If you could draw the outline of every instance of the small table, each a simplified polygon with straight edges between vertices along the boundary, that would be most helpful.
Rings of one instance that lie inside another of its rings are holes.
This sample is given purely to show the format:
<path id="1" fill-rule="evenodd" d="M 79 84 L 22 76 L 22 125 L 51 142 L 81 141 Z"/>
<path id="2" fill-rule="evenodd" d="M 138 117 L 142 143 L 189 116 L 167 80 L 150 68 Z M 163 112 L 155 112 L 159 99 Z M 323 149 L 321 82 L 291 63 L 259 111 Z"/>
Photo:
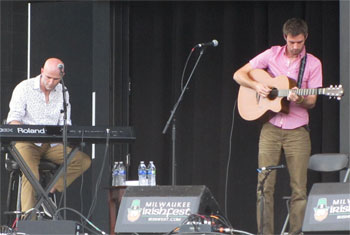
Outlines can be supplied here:
<path id="1" fill-rule="evenodd" d="M 127 187 L 128 186 L 113 186 L 109 188 L 108 201 L 109 205 L 109 209 L 110 227 L 110 234 L 115 234 L 115 228 L 116 220 L 121 202 L 123 196 Z"/>

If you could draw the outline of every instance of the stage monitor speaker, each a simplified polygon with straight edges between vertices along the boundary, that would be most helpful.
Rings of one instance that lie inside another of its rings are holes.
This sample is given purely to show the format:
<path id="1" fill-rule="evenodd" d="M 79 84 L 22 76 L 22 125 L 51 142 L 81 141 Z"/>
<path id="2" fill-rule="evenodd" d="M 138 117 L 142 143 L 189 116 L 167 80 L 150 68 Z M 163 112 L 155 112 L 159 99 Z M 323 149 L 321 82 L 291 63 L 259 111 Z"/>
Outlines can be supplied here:
<path id="1" fill-rule="evenodd" d="M 306 234 L 350 234 L 350 183 L 317 183 L 312 186 L 308 199 L 302 230 Z"/>
<path id="2" fill-rule="evenodd" d="M 70 234 L 72 235 L 79 234 L 79 232 L 82 232 L 81 226 L 76 223 L 76 222 L 68 220 L 41 220 L 37 221 L 23 220 L 19 220 L 17 226 L 17 234 L 23 233 L 24 234 L 31 235 L 46 234 L 44 235 L 63 234 Z"/>
<path id="3" fill-rule="evenodd" d="M 209 215 L 213 214 L 217 215 L 221 215 L 219 207 L 217 202 L 212 195 L 209 189 L 203 185 L 198 186 L 142 186 L 128 187 L 125 192 L 120 205 L 115 228 L 115 233 L 167 233 L 180 226 L 185 219 L 191 214 L 196 214 Z"/>

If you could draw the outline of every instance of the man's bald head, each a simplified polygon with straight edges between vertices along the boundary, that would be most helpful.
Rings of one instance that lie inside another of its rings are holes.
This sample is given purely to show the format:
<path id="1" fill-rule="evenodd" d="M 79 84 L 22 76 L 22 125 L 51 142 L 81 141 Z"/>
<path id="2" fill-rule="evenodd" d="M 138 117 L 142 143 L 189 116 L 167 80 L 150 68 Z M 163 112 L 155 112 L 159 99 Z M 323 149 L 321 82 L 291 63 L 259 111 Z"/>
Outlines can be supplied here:
<path id="1" fill-rule="evenodd" d="M 60 81 L 64 75 L 64 65 L 62 61 L 60 59 L 56 58 L 51 58 L 47 59 L 44 65 L 41 69 L 41 89 L 44 91 L 50 91 L 55 88 Z M 61 70 L 59 65 L 63 65 L 62 66 Z"/>
<path id="2" fill-rule="evenodd" d="M 42 69 L 41 68 L 41 73 L 46 73 L 44 74 L 50 77 L 62 78 L 61 72 L 59 68 L 60 63 L 61 64 L 64 65 L 62 61 L 60 59 L 56 58 L 50 58 L 46 60 L 44 65 Z M 64 66 L 62 69 L 63 75 L 64 73 Z"/>

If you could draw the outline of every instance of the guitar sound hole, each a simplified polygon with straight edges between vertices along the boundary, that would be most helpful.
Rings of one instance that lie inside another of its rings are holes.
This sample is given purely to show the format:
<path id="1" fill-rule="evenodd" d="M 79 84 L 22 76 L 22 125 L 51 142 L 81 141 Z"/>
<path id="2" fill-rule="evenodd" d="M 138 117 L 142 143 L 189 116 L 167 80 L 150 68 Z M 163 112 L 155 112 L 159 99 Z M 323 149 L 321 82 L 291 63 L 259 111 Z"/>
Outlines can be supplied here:
<path id="1" fill-rule="evenodd" d="M 276 98 L 278 95 L 278 90 L 276 88 L 272 88 L 272 89 L 267 97 L 268 97 L 268 99 L 272 100 Z"/>

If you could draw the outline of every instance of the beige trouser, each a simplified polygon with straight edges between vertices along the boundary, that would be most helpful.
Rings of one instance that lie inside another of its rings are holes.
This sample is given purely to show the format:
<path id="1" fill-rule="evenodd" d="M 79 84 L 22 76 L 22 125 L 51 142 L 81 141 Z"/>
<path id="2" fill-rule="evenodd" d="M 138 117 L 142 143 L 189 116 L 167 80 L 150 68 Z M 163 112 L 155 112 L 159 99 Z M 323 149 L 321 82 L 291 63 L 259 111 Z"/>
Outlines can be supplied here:
<path id="1" fill-rule="evenodd" d="M 290 205 L 289 234 L 298 233 L 301 231 L 305 210 L 307 197 L 306 193 L 307 173 L 309 158 L 311 151 L 311 143 L 309 133 L 304 127 L 297 128 L 292 130 L 286 130 L 276 127 L 269 123 L 265 123 L 261 131 L 259 145 L 259 168 L 274 165 L 280 164 L 281 152 L 283 148 L 290 177 L 291 197 Z M 263 221 L 263 234 L 274 234 L 274 193 L 276 178 L 276 172 L 274 169 L 268 177 L 264 186 L 264 193 L 265 199 Z M 258 233 L 261 234 L 260 227 L 260 191 L 257 189 L 257 215 Z M 258 189 L 259 187 L 259 183 L 263 179 L 264 175 L 260 173 L 258 176 Z"/>
<path id="2" fill-rule="evenodd" d="M 61 164 L 64 162 L 63 153 L 64 148 L 62 144 L 57 145 L 52 147 L 47 143 L 38 146 L 33 143 L 29 142 L 17 142 L 15 146 L 37 179 L 39 179 L 39 173 L 38 169 L 41 158 L 46 159 L 53 162 L 57 164 Z M 74 180 L 90 167 L 91 163 L 90 157 L 81 151 L 77 151 L 74 156 L 70 163 L 67 167 L 67 173 L 66 180 L 67 186 L 71 184 Z M 26 211 L 34 207 L 36 200 L 35 190 L 27 178 L 23 174 L 22 184 L 21 201 L 21 205 L 22 211 Z M 54 188 L 59 191 L 62 192 L 64 188 L 64 179 L 62 175 L 55 184 Z M 72 149 L 69 147 L 67 147 L 67 155 Z"/>

